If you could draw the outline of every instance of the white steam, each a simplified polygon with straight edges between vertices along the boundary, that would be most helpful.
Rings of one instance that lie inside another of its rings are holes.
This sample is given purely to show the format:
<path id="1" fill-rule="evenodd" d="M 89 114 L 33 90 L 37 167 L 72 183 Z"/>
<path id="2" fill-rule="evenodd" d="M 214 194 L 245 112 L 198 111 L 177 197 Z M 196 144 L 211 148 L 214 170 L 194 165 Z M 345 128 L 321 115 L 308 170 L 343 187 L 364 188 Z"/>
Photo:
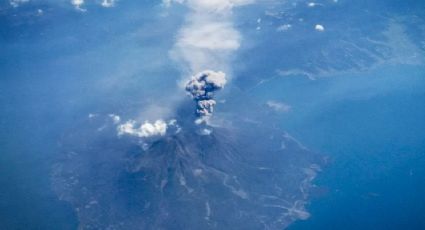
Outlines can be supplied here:
<path id="1" fill-rule="evenodd" d="M 183 64 L 185 70 L 191 74 L 200 72 L 206 69 L 213 69 L 228 70 L 229 59 L 231 54 L 240 47 L 241 39 L 241 35 L 234 27 L 232 17 L 232 11 L 234 7 L 252 3 L 254 0 L 163 0 L 164 4 L 169 6 L 172 3 L 178 3 L 186 5 L 191 9 L 190 13 L 186 16 L 186 22 L 177 35 L 177 39 L 171 54 L 174 59 Z"/>
<path id="2" fill-rule="evenodd" d="M 152 137 L 165 136 L 170 126 L 172 126 L 179 129 L 176 123 L 176 120 L 172 120 L 168 122 L 168 123 L 162 120 L 157 120 L 153 123 L 146 121 L 142 124 L 140 124 L 133 120 L 130 120 L 125 123 L 120 125 L 117 127 L 118 133 L 119 136 L 126 135 L 134 136 L 138 137 L 147 138 Z"/>

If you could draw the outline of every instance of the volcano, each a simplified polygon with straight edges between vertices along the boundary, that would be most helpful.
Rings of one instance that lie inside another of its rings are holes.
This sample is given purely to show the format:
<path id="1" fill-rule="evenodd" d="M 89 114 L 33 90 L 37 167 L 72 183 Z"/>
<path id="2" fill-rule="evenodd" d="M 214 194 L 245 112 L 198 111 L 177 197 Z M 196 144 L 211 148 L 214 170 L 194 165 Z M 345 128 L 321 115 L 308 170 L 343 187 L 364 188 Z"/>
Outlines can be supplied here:
<path id="1" fill-rule="evenodd" d="M 309 218 L 309 214 L 305 209 L 312 186 L 312 182 L 323 162 L 323 158 L 305 148 L 287 133 L 274 128 L 266 128 L 258 124 L 240 121 L 231 123 L 225 127 L 214 127 L 213 132 L 208 135 L 202 135 L 196 130 L 200 128 L 191 122 L 182 125 L 180 131 L 143 143 L 137 138 L 118 138 L 112 123 L 105 125 L 106 119 L 98 119 L 83 122 L 77 127 L 85 127 L 85 130 L 72 131 L 65 137 L 61 147 L 64 153 L 62 157 L 54 167 L 52 176 L 54 189 L 61 199 L 67 201 L 75 208 L 80 224 L 80 229 L 283 229 L 296 220 Z M 74 143 L 79 143 L 77 148 Z M 103 129 L 99 131 L 101 125 Z"/>

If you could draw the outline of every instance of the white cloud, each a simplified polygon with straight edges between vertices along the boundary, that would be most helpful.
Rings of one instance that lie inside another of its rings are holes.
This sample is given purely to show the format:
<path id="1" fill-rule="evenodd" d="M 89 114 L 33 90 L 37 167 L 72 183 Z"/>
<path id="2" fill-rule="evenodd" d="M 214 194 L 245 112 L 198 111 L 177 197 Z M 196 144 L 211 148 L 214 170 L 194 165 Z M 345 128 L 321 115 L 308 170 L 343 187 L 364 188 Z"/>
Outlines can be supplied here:
<path id="1" fill-rule="evenodd" d="M 277 28 L 277 31 L 282 32 L 282 31 L 286 31 L 292 28 L 292 25 L 290 24 L 284 24 L 280 26 Z"/>
<path id="2" fill-rule="evenodd" d="M 323 25 L 318 24 L 316 25 L 315 26 L 315 30 L 321 32 L 323 32 L 325 29 Z"/>
<path id="3" fill-rule="evenodd" d="M 10 0 L 9 2 L 11 6 L 16 7 L 20 6 L 21 4 L 29 2 L 29 0 Z"/>
<path id="4" fill-rule="evenodd" d="M 101 4 L 101 6 L 106 7 L 113 7 L 115 4 L 116 0 L 103 0 Z"/>
<path id="5" fill-rule="evenodd" d="M 80 11 L 84 11 L 83 12 L 87 10 L 82 8 L 81 8 L 84 3 L 84 0 L 71 0 L 71 3 L 75 8 L 76 9 Z"/>
<path id="6" fill-rule="evenodd" d="M 240 44 L 240 36 L 238 32 L 234 29 L 231 23 L 225 22 L 210 22 L 205 24 L 202 22 L 195 22 L 189 26 L 182 29 L 178 37 L 177 46 L 184 48 L 195 48 L 199 49 L 220 50 L 235 50 L 239 48 Z"/>
<path id="7" fill-rule="evenodd" d="M 94 118 L 98 116 L 97 114 L 90 113 L 88 116 L 89 120 L 90 119 Z"/>
<path id="8" fill-rule="evenodd" d="M 186 17 L 186 21 L 184 25 L 178 33 L 174 48 L 171 52 L 172 57 L 183 64 L 184 69 L 188 69 L 191 74 L 207 69 L 216 69 L 225 70 L 229 69 L 228 64 L 229 55 L 240 47 L 241 40 L 241 35 L 234 27 L 232 20 L 232 9 L 237 6 L 248 4 L 253 2 L 253 0 L 163 0 L 164 5 L 169 6 L 173 3 L 183 4 L 189 7 L 191 10 Z"/>
<path id="9" fill-rule="evenodd" d="M 312 2 L 310 2 L 306 5 L 309 7 L 324 6 L 323 4 Z"/>
<path id="10" fill-rule="evenodd" d="M 167 122 L 161 119 L 157 119 L 154 123 L 150 123 L 149 121 L 145 121 L 143 124 L 139 123 L 134 120 L 130 120 L 124 123 L 117 126 L 117 131 L 119 136 L 126 135 L 139 137 L 143 138 L 160 137 L 164 136 L 168 133 L 175 134 L 179 133 L 181 131 L 181 127 L 177 123 L 176 119 L 172 119 Z M 120 122 L 118 121 L 116 124 Z"/>
<path id="11" fill-rule="evenodd" d="M 111 118 L 114 123 L 115 124 L 116 124 L 120 123 L 121 119 L 120 116 L 113 114 L 112 114 L 107 115 Z"/>
<path id="12" fill-rule="evenodd" d="M 118 129 L 118 135 L 128 135 L 140 137 L 144 137 L 163 136 L 166 134 L 167 130 L 167 123 L 166 123 L 162 120 L 158 120 L 153 123 L 151 123 L 147 121 L 139 126 L 136 121 L 132 120 L 130 120 L 125 123 L 118 126 L 117 131 Z"/>
<path id="13" fill-rule="evenodd" d="M 218 69 L 223 70 L 228 68 L 228 58 L 231 53 L 240 47 L 241 39 L 239 32 L 235 30 L 231 21 L 215 18 L 210 15 L 202 13 L 194 13 L 188 16 L 187 23 L 179 32 L 177 36 L 177 40 L 171 54 L 177 61 L 182 62 L 185 69 L 188 68 L 190 73 L 194 73 L 199 72 L 205 69 Z M 215 15 L 219 18 L 221 16 Z"/>
<path id="14" fill-rule="evenodd" d="M 288 105 L 281 102 L 273 101 L 267 101 L 266 104 L 268 107 L 278 112 L 287 112 L 291 110 L 291 106 Z"/>

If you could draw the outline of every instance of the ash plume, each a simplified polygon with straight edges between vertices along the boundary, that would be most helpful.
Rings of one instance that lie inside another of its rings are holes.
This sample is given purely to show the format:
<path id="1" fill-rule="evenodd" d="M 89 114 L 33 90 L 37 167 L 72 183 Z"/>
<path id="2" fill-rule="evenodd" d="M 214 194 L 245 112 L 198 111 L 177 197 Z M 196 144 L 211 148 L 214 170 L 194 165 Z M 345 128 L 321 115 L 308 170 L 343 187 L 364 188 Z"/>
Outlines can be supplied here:
<path id="1" fill-rule="evenodd" d="M 222 89 L 225 85 L 227 81 L 224 73 L 220 71 L 217 72 L 209 70 L 205 70 L 197 74 L 190 79 L 187 83 L 185 88 L 186 90 L 196 103 L 196 114 L 199 118 L 195 121 L 197 124 L 208 123 L 209 118 L 212 116 L 216 102 L 214 99 L 214 95 L 215 91 Z"/>

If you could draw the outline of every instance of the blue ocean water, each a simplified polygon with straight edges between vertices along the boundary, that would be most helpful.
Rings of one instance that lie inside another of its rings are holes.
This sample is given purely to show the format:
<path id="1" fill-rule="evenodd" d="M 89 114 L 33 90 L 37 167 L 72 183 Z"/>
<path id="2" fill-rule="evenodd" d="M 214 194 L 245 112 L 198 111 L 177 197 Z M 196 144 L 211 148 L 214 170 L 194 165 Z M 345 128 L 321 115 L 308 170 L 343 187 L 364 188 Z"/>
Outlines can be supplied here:
<path id="1" fill-rule="evenodd" d="M 385 66 L 372 71 L 343 75 L 337 78 L 323 79 L 319 82 L 296 79 L 284 79 L 270 83 L 269 87 L 280 87 L 287 100 L 293 107 L 292 113 L 282 118 L 282 126 L 307 146 L 330 156 L 330 163 L 317 178 L 316 183 L 321 189 L 308 208 L 312 215 L 307 221 L 298 221 L 288 229 L 423 229 L 425 225 L 422 215 L 425 210 L 423 195 L 425 191 L 424 179 L 425 151 L 425 95 L 424 68 L 408 66 Z"/>

